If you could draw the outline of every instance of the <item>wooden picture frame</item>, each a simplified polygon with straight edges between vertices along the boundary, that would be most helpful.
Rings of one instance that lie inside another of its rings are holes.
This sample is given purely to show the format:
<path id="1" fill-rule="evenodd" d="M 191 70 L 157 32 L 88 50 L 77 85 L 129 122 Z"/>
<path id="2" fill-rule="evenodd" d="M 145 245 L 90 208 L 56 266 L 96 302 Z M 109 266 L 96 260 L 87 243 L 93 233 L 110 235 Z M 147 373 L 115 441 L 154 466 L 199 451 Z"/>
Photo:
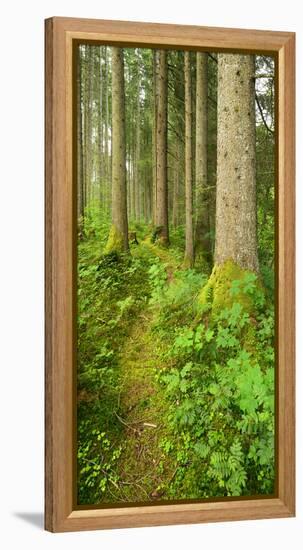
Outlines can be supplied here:
<path id="1" fill-rule="evenodd" d="M 45 309 L 46 321 L 45 390 L 46 406 L 45 423 L 46 435 L 45 458 L 45 528 L 53 532 L 236 520 L 291 517 L 295 512 L 295 326 L 294 316 L 295 286 L 294 242 L 295 122 L 295 33 L 111 21 L 54 17 L 46 21 L 46 102 L 45 112 L 46 136 L 45 178 L 46 190 L 46 296 Z M 73 68 L 73 41 L 82 40 L 115 44 L 185 48 L 218 51 L 267 52 L 276 56 L 278 71 L 278 241 L 277 245 L 278 269 L 277 372 L 276 394 L 278 475 L 277 491 L 273 498 L 238 498 L 196 502 L 88 509 L 80 509 L 75 505 L 73 491 L 75 465 L 74 450 L 75 390 L 73 365 L 75 313 L 73 295 L 73 223 L 75 208 L 72 189 L 73 177 L 73 142 L 72 137 L 73 115 L 72 80 Z"/>

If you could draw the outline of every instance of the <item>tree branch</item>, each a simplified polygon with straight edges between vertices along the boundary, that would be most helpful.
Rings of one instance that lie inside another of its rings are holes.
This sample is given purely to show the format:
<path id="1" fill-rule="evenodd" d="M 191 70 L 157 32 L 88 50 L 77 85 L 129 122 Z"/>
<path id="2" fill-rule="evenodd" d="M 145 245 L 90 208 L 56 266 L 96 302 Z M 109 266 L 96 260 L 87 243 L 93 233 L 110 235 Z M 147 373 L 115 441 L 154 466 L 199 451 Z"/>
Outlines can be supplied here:
<path id="1" fill-rule="evenodd" d="M 263 122 L 268 132 L 272 134 L 273 136 L 274 132 L 270 127 L 269 127 L 267 123 L 258 98 L 257 94 L 255 94 L 255 97 L 258 108 Z"/>
<path id="2" fill-rule="evenodd" d="M 217 59 L 211 54 L 209 52 L 208 55 L 215 63 L 218 63 Z"/>

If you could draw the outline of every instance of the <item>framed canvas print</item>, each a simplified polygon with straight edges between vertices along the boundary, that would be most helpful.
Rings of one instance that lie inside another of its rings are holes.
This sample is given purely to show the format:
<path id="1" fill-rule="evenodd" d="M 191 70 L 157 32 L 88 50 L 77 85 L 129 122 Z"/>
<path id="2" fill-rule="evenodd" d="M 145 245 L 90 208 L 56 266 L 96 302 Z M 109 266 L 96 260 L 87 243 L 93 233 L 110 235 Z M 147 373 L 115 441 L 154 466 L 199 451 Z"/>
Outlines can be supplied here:
<path id="1" fill-rule="evenodd" d="M 46 417 L 45 528 L 51 531 L 62 531 L 294 516 L 295 511 L 294 386 L 294 82 L 295 37 L 293 33 L 168 25 L 55 17 L 46 21 Z"/>

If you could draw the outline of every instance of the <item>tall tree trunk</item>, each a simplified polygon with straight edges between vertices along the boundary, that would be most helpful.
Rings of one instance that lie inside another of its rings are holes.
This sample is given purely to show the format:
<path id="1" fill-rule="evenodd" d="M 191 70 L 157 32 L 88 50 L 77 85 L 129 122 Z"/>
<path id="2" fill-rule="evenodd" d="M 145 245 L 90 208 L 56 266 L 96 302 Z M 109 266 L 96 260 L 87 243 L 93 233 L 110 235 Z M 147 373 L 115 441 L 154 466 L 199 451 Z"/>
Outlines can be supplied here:
<path id="1" fill-rule="evenodd" d="M 157 94 L 157 74 L 158 52 L 157 50 L 153 50 L 153 105 L 152 128 L 152 179 L 152 213 L 153 219 L 152 219 L 154 226 L 156 223 L 157 197 L 157 105 L 158 101 Z"/>
<path id="2" fill-rule="evenodd" d="M 158 91 L 157 96 L 157 118 L 156 122 L 157 134 L 157 148 L 156 152 L 157 160 L 157 183 L 156 190 L 157 196 L 156 219 L 156 224 L 160 230 L 159 234 L 162 244 L 169 245 L 168 208 L 168 196 L 167 173 L 167 98 L 168 94 L 167 87 L 167 54 L 165 50 L 160 50 L 159 54 L 157 86 Z"/>
<path id="3" fill-rule="evenodd" d="M 208 57 L 208 53 L 196 52 L 196 145 L 195 166 L 196 166 L 195 179 L 195 255 L 201 253 L 208 258 L 210 253 L 211 248 L 209 234 L 210 229 L 209 224 L 208 202 L 206 189 L 207 185 L 207 137 L 208 127 L 207 123 L 208 111 L 207 107 L 208 85 L 207 69 Z"/>
<path id="4" fill-rule="evenodd" d="M 112 226 L 108 242 L 106 248 L 106 252 L 117 251 L 117 252 L 128 251 L 129 247 L 128 240 L 127 197 L 126 182 L 126 151 L 125 128 L 125 104 L 124 81 L 124 73 L 123 52 L 122 48 L 112 47 L 112 145 L 113 149 L 112 154 Z"/>
<path id="5" fill-rule="evenodd" d="M 136 117 L 136 148 L 135 171 L 135 219 L 140 221 L 141 217 L 141 191 L 140 170 L 141 148 L 141 110 L 140 99 L 141 83 L 140 66 L 140 62 L 139 53 L 137 53 L 138 58 L 137 61 L 137 94 Z"/>
<path id="6" fill-rule="evenodd" d="M 109 144 L 109 69 L 108 50 L 108 46 L 105 46 L 105 116 L 104 139 L 104 150 L 105 156 L 104 163 L 105 191 L 107 198 L 107 207 L 109 211 L 110 205 L 110 167 Z"/>
<path id="7" fill-rule="evenodd" d="M 130 163 L 130 159 L 129 146 L 126 140 L 126 163 L 127 167 L 126 172 L 126 176 L 127 196 L 127 213 L 128 221 L 131 217 L 131 210 L 130 212 L 131 206 L 131 182 Z"/>
<path id="8" fill-rule="evenodd" d="M 89 72 L 88 68 L 88 59 L 89 45 L 83 45 L 83 52 L 82 65 L 83 63 L 82 77 L 83 83 L 82 87 L 83 91 L 83 114 L 82 112 L 83 120 L 83 196 L 84 212 L 88 202 L 88 157 L 87 153 L 88 147 L 88 112 L 89 108 L 88 103 L 88 83 L 89 81 L 88 76 Z"/>
<path id="9" fill-rule="evenodd" d="M 192 96 L 191 75 L 190 52 L 185 52 L 184 57 L 184 68 L 185 90 L 185 214 L 186 218 L 185 233 L 185 249 L 184 264 L 189 267 L 193 267 L 194 257 L 193 228 L 193 196 L 192 173 Z"/>
<path id="10" fill-rule="evenodd" d="M 242 268 L 258 272 L 257 241 L 256 188 L 255 125 L 254 57 L 250 55 L 226 54 L 219 54 L 218 59 L 218 128 L 216 223 L 215 264 L 221 264 L 226 260 L 230 259 Z"/>
<path id="11" fill-rule="evenodd" d="M 104 209 L 104 180 L 103 182 L 104 175 L 103 142 L 103 81 L 102 48 L 103 47 L 99 46 L 98 51 L 99 55 L 98 56 L 99 63 L 98 78 L 98 122 L 97 121 L 98 129 L 98 141 L 97 139 L 98 147 L 97 159 L 98 161 L 98 173 L 99 187 L 100 207 Z"/>
<path id="12" fill-rule="evenodd" d="M 172 224 L 174 228 L 177 228 L 179 224 L 179 181 L 180 159 L 180 145 L 178 139 L 175 144 L 176 163 L 173 174 L 173 196 L 172 205 L 173 203 L 172 210 Z"/>
<path id="13" fill-rule="evenodd" d="M 88 73 L 87 77 L 88 81 L 87 91 L 88 95 L 87 102 L 87 140 L 86 145 L 87 167 L 86 165 L 87 173 L 87 203 L 91 202 L 92 194 L 92 189 L 93 167 L 93 157 L 92 134 L 93 105 L 93 76 L 94 64 L 93 47 L 88 46 Z"/>
<path id="14" fill-rule="evenodd" d="M 135 219 L 136 215 L 135 216 L 136 208 L 136 194 L 135 173 L 135 147 L 133 142 L 132 142 L 131 163 L 131 170 L 132 174 L 131 185 L 131 207 L 132 219 Z"/>
<path id="15" fill-rule="evenodd" d="M 84 181 L 83 158 L 83 119 L 82 96 L 82 56 L 81 45 L 78 48 L 77 80 L 77 179 L 78 183 L 77 198 L 77 211 L 79 228 L 80 232 L 83 224 L 84 216 Z"/>

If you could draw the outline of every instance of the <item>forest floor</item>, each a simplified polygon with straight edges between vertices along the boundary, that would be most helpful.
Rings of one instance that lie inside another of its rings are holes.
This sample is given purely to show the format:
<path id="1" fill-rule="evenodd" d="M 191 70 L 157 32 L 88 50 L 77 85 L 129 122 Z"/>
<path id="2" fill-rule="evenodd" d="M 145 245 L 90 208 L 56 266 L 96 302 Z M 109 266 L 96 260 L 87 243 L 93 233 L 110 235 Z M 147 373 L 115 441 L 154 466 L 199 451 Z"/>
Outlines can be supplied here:
<path id="1" fill-rule="evenodd" d="M 183 252 L 178 240 L 182 234 L 174 234 L 169 249 L 152 243 L 144 226 L 138 237 L 139 245 L 132 244 L 130 254 L 105 256 L 102 252 L 106 243 L 109 227 L 104 226 L 79 242 L 78 336 L 78 503 L 83 504 L 142 502 L 262 494 L 271 494 L 274 480 L 274 391 L 273 308 L 253 277 L 234 282 L 255 301 L 255 312 L 253 320 L 256 346 L 254 357 L 244 347 L 246 326 L 252 322 L 243 307 L 237 301 L 213 318 L 201 310 L 199 295 L 209 276 L 197 262 L 194 269 L 184 269 Z"/>
<path id="2" fill-rule="evenodd" d="M 161 361 L 159 350 L 159 342 L 152 330 L 154 320 L 157 315 L 157 309 L 151 304 L 147 309 L 139 315 L 133 326 L 128 339 L 121 351 L 119 360 L 121 376 L 120 408 L 125 411 L 123 419 L 119 417 L 120 422 L 125 426 L 125 438 L 119 463 L 121 483 L 124 485 L 123 492 L 126 499 L 141 501 L 160 498 L 162 494 L 162 480 L 166 483 L 174 477 L 175 472 L 170 460 L 163 462 L 163 451 L 161 447 L 161 441 L 167 433 L 165 422 L 168 412 L 168 404 L 159 391 L 159 384 L 157 380 L 158 369 L 170 367 Z M 173 279 L 175 270 L 178 266 L 173 255 L 167 250 L 151 245 L 149 241 L 143 241 L 141 245 L 163 262 L 166 270 L 168 285 Z"/>

